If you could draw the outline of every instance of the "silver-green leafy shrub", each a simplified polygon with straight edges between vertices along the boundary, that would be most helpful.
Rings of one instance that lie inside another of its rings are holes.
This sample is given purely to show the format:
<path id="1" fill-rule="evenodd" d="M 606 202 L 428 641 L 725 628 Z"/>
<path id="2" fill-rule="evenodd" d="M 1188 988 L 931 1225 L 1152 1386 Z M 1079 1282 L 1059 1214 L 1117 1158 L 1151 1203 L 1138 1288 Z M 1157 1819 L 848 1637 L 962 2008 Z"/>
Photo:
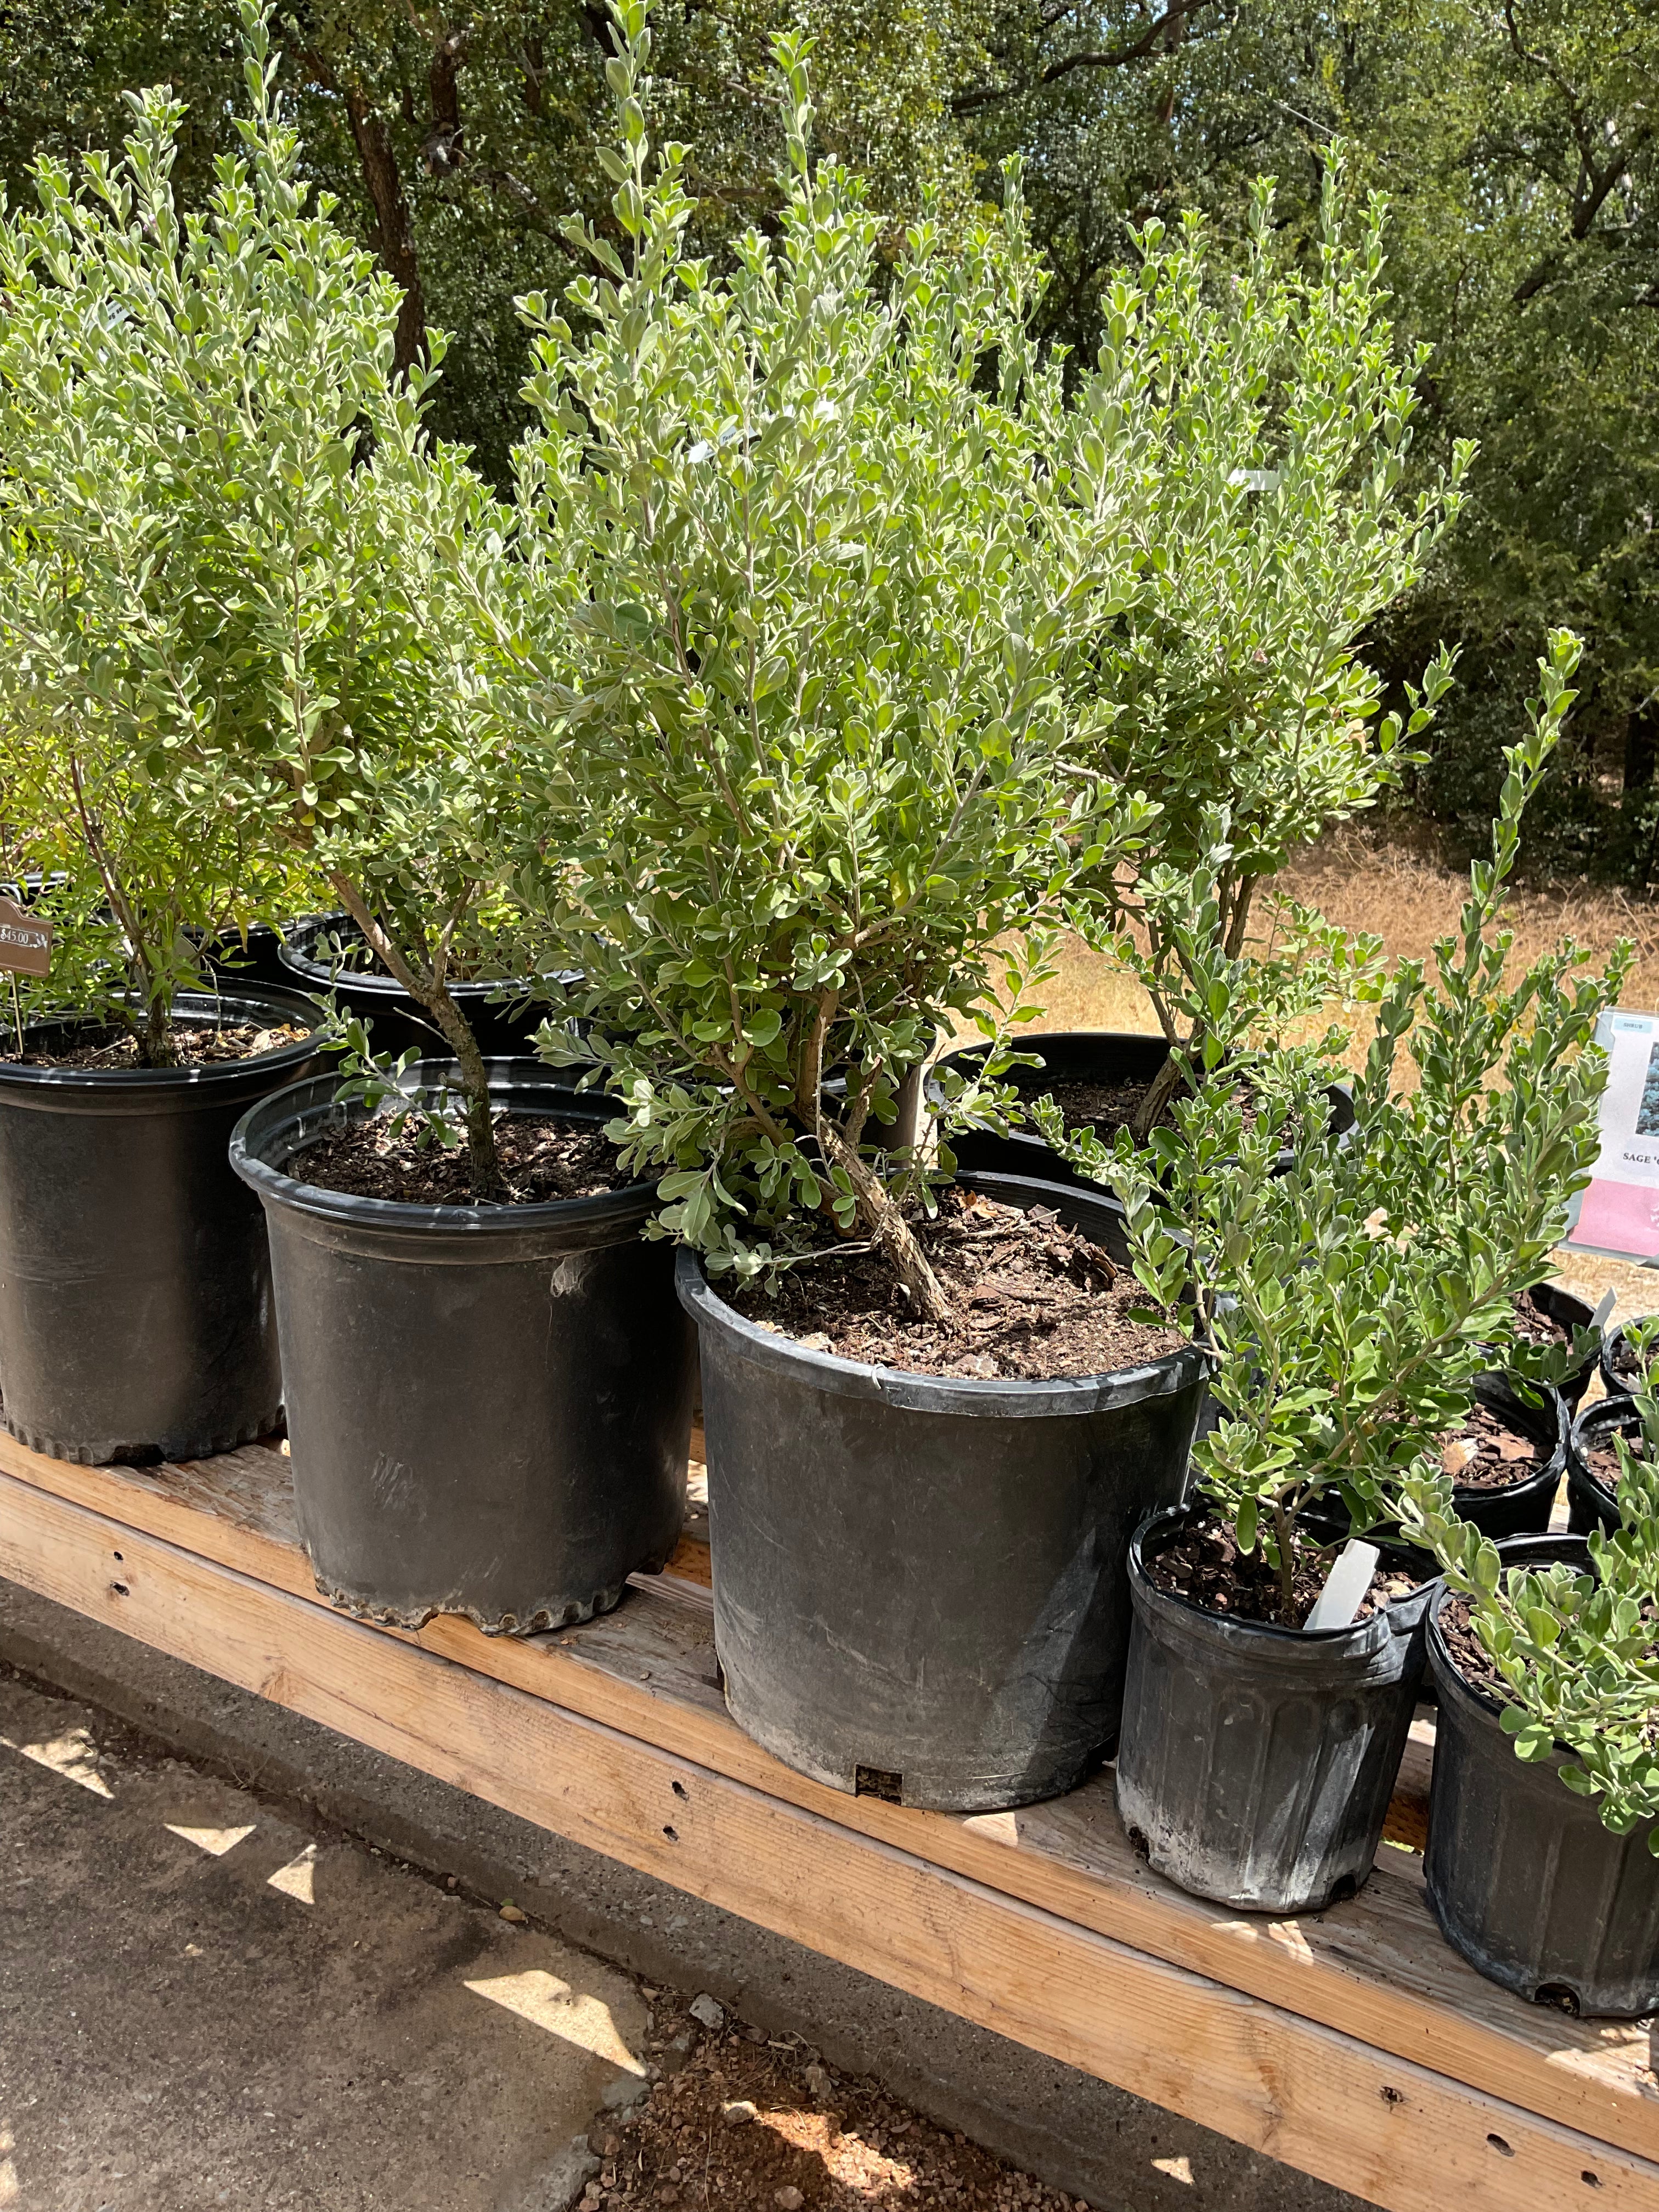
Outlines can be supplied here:
<path id="1" fill-rule="evenodd" d="M 1659 1856 L 1659 1401 L 1644 1394 L 1634 1401 L 1643 1431 L 1640 1452 L 1618 1436 L 1620 1527 L 1591 1533 L 1588 1572 L 1564 1562 L 1505 1570 L 1496 1546 L 1474 1528 L 1449 1518 L 1431 1486 L 1411 1482 L 1405 1498 L 1407 1524 L 1440 1559 L 1449 1588 L 1468 1601 L 1472 1626 L 1500 1680 L 1501 1723 L 1522 1760 L 1538 1761 L 1561 1751 L 1560 1779 L 1571 1790 L 1595 1799 L 1602 1824 L 1620 1836 L 1645 1826 L 1649 1850 Z"/>
<path id="2" fill-rule="evenodd" d="M 507 641 L 524 779 L 539 787 L 540 834 L 516 888 L 591 981 L 592 1051 L 616 1093 L 625 1159 L 660 1179 L 660 1228 L 700 1249 L 712 1271 L 747 1274 L 802 1245 L 805 1223 L 823 1212 L 891 1261 L 918 1312 L 939 1317 L 946 1303 L 904 1215 L 924 1190 L 921 1074 L 941 1025 L 987 1000 L 1000 937 L 1053 915 L 1079 865 L 1106 866 L 1144 834 L 1149 811 L 1131 795 L 1103 801 L 1074 763 L 1103 708 L 1093 678 L 1105 634 L 1140 591 L 1135 526 L 1149 494 L 1132 422 L 1075 416 L 1026 333 L 1039 286 L 1012 175 L 1006 210 L 956 241 L 924 220 L 886 271 L 859 182 L 831 161 L 811 161 L 805 39 L 778 40 L 787 164 L 778 235 L 744 238 L 729 279 L 686 254 L 685 149 L 652 150 L 642 104 L 650 36 L 642 0 L 628 0 L 608 71 L 621 129 L 609 162 L 623 248 L 581 233 L 594 272 L 570 287 L 564 312 L 533 299 L 538 429 L 518 457 L 523 548 L 543 608 L 535 638 Z"/>
<path id="3" fill-rule="evenodd" d="M 1587 1182 L 1598 1148 L 1597 1110 L 1607 1066 L 1594 1041 L 1597 1017 L 1616 1001 L 1630 956 L 1622 947 L 1602 975 L 1585 975 L 1570 944 L 1512 978 L 1503 915 L 1525 806 L 1543 777 L 1569 707 L 1579 641 L 1555 634 L 1528 735 L 1510 749 L 1491 859 L 1475 864 L 1458 933 L 1434 947 L 1431 979 L 1420 962 L 1401 962 L 1377 1000 L 1376 1032 L 1354 1093 L 1356 1128 L 1339 1143 L 1328 1134 L 1323 1085 L 1334 1072 L 1314 1049 L 1252 1053 L 1228 1026 L 1233 995 L 1249 989 L 1212 940 L 1204 954 L 1215 1018 L 1205 1047 L 1185 1063 L 1192 1090 L 1144 1146 L 1121 1130 L 1112 1147 L 1066 1133 L 1051 1106 L 1036 1109 L 1051 1139 L 1124 1201 L 1138 1278 L 1161 1306 L 1193 1285 L 1198 1333 L 1217 1359 L 1212 1388 L 1224 1417 L 1193 1454 L 1200 1488 L 1248 1553 L 1259 1547 L 1279 1574 L 1282 1618 L 1295 1626 L 1291 1589 L 1298 1526 L 1310 1507 L 1340 1498 L 1356 1533 L 1397 1520 L 1409 1485 L 1449 1509 L 1449 1480 L 1425 1454 L 1468 1413 L 1474 1379 L 1515 1336 L 1514 1299 L 1547 1276 L 1571 1197 Z M 1565 1374 L 1583 1347 L 1531 1355 L 1538 1376 Z"/>
<path id="4" fill-rule="evenodd" d="M 39 212 L 9 217 L 0 233 L 0 447 L 6 533 L 0 570 L 0 700 L 21 734 L 24 814 L 83 847 L 112 909 L 98 957 L 120 939 L 155 1030 L 192 954 L 181 927 L 240 921 L 295 878 L 348 912 L 459 1062 L 475 1193 L 494 1196 L 497 1180 L 483 1065 L 448 984 L 490 937 L 511 793 L 473 642 L 476 602 L 510 598 L 494 496 L 423 425 L 442 337 L 403 382 L 391 374 L 399 292 L 305 183 L 296 136 L 279 112 L 267 25 L 252 0 L 243 0 L 245 110 L 202 212 L 179 212 L 172 173 L 183 112 L 163 91 L 135 97 L 135 126 L 119 167 L 89 156 L 77 192 L 60 164 L 38 166 Z"/>

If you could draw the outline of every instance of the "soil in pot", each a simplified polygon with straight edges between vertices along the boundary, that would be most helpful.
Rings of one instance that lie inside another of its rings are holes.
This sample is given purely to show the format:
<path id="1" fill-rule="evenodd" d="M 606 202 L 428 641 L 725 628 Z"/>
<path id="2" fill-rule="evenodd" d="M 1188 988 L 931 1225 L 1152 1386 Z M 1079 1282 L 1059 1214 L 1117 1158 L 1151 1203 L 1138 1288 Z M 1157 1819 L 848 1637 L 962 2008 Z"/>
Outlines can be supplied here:
<path id="1" fill-rule="evenodd" d="M 1561 1783 L 1562 1750 L 1539 1760 L 1521 1761 L 1501 1723 L 1502 1681 L 1470 1624 L 1467 1603 L 1441 1585 L 1431 1607 L 1428 1642 L 1439 1705 L 1425 1867 L 1428 1899 L 1447 1941 L 1482 1974 L 1529 2000 L 1589 2017 L 1642 2017 L 1659 2007 L 1659 1866 L 1640 1830 L 1620 1838 L 1603 1827 L 1594 1804 Z M 1552 1535 L 1510 1540 L 1498 1547 L 1504 1568 L 1565 1560 L 1582 1572 L 1589 1555 L 1583 1538 Z"/>
<path id="2" fill-rule="evenodd" d="M 173 1066 L 186 1068 L 252 1060 L 307 1039 L 311 1025 L 298 1022 L 201 1022 L 175 1019 L 169 1025 L 168 1036 Z M 137 1069 L 144 1066 L 137 1037 L 124 1026 L 110 1024 L 52 1036 L 49 1042 L 41 1034 L 25 1031 L 23 1052 L 17 1052 L 15 1032 L 7 1038 L 0 1059 L 28 1067 L 93 1070 Z"/>
<path id="3" fill-rule="evenodd" d="M 951 1321 L 938 1324 L 914 1316 L 894 1272 L 868 1252 L 854 1250 L 843 1258 L 827 1243 L 808 1261 L 786 1272 L 772 1290 L 752 1284 L 730 1297 L 734 1310 L 758 1326 L 781 1331 L 809 1348 L 860 1362 L 931 1376 L 1035 1380 L 1087 1375 L 1136 1367 L 1181 1348 L 1185 1332 L 1138 1316 L 1146 1296 L 1127 1268 L 1117 1267 L 1101 1246 L 1064 1222 L 1053 1206 L 1014 1207 L 954 1186 L 942 1195 L 935 1218 L 917 1220 L 915 1231 L 955 1312 Z"/>
<path id="4" fill-rule="evenodd" d="M 1594 1327 L 1595 1311 L 1588 1302 L 1553 1284 L 1544 1284 L 1522 1294 L 1514 1303 L 1517 1335 L 1523 1343 L 1551 1348 L 1572 1345 L 1575 1330 Z M 1598 1350 L 1594 1349 L 1559 1387 L 1570 1408 L 1577 1407 L 1596 1370 Z"/>
<path id="5" fill-rule="evenodd" d="M 1441 1463 L 1458 1490 L 1500 1491 L 1532 1479 L 1549 1456 L 1540 1442 L 1513 1429 L 1492 1407 L 1476 1402 L 1460 1431 L 1443 1441 L 1440 1452 Z"/>
<path id="6" fill-rule="evenodd" d="M 410 1123 L 395 1135 L 387 1121 L 377 1118 L 322 1134 L 291 1158 L 289 1170 L 317 1188 L 405 1204 L 467 1206 L 472 1203 L 465 1148 L 425 1143 Z M 495 1121 L 496 1154 L 504 1188 L 501 1203 L 526 1205 L 592 1196 L 627 1187 L 631 1179 L 620 1170 L 617 1148 L 592 1123 L 558 1118 L 496 1115 Z"/>
<path id="7" fill-rule="evenodd" d="M 1209 1515 L 1195 1515 L 1153 1549 L 1143 1549 L 1143 1567 L 1154 1587 L 1230 1620 L 1285 1626 L 1281 1615 L 1282 1588 L 1279 1573 L 1259 1548 L 1241 1554 L 1231 1526 Z M 1315 1535 L 1297 1531 L 1293 1569 L 1294 1626 L 1302 1626 L 1347 1539 L 1322 1544 Z M 1382 1554 L 1356 1611 L 1356 1619 L 1365 1619 L 1422 1586 L 1407 1568 Z"/>
<path id="8" fill-rule="evenodd" d="M 1651 1321 L 1652 1316 L 1637 1316 L 1607 1334 L 1601 1346 L 1601 1368 L 1605 1389 L 1609 1396 L 1632 1395 L 1647 1387 L 1648 1367 L 1628 1332 L 1638 1322 Z"/>
<path id="9" fill-rule="evenodd" d="M 653 1187 L 623 1179 L 603 1129 L 611 1105 L 575 1097 L 531 1060 L 487 1062 L 501 1152 L 514 1195 L 506 1203 L 470 1202 L 464 1153 L 419 1149 L 413 1124 L 392 1139 L 385 1116 L 336 1103 L 336 1079 L 298 1085 L 246 1117 L 232 1145 L 232 1164 L 263 1200 L 269 1220 L 299 1527 L 321 1589 L 346 1608 L 407 1626 L 443 1612 L 465 1613 L 489 1633 L 526 1634 L 587 1617 L 617 1603 L 630 1572 L 660 1569 L 674 1549 L 684 1515 L 695 1340 L 673 1292 L 673 1249 L 641 1236 L 656 1203 Z M 454 1084 L 453 1064 L 429 1063 L 414 1072 L 424 1089 Z"/>
<path id="10" fill-rule="evenodd" d="M 1132 1841 L 1155 1869 L 1191 1893 L 1241 1909 L 1282 1913 L 1316 1911 L 1355 1892 L 1370 1873 L 1423 1671 L 1423 1622 L 1429 1588 L 1385 1553 L 1351 1626 L 1311 1632 L 1281 1623 L 1279 1576 L 1255 1554 L 1239 1556 L 1230 1529 L 1197 1505 L 1160 1516 L 1141 1530 L 1131 1552 L 1130 1577 L 1134 1616 L 1116 1772 L 1117 1804 Z M 1298 1534 L 1293 1613 L 1305 1620 L 1335 1553 Z"/>
<path id="11" fill-rule="evenodd" d="M 70 1019 L 26 1030 L 23 1056 L 0 1054 L 0 1372 L 5 1427 L 36 1449 L 84 1462 L 199 1457 L 270 1431 L 280 1419 L 282 1386 L 264 1215 L 228 1169 L 229 1133 L 249 1105 L 315 1064 L 315 1009 L 295 994 L 267 987 L 181 993 L 174 1002 L 174 1036 L 184 1065 L 146 1068 L 125 1029 Z"/>
<path id="12" fill-rule="evenodd" d="M 930 1241 L 937 1266 L 958 1245 L 957 1322 L 931 1334 L 912 1322 L 889 1281 L 864 1273 L 864 1255 L 811 1260 L 787 1272 L 776 1302 L 751 1286 L 738 1308 L 710 1287 L 694 1255 L 679 1255 L 680 1295 L 701 1328 L 717 1649 L 732 1717 L 778 1758 L 830 1786 L 939 1809 L 981 1811 L 1028 1802 L 1071 1787 L 1105 1754 L 1117 1728 L 1129 1624 L 1123 1568 L 1131 1532 L 1146 1512 L 1179 1497 L 1206 1370 L 1203 1355 L 1177 1332 L 1133 1322 L 1120 1209 L 1103 1195 L 989 1174 L 967 1178 Z M 818 1285 L 831 1270 L 848 1279 L 839 1312 Z M 1084 1331 L 1081 1351 L 1061 1352 L 1072 1317 Z"/>

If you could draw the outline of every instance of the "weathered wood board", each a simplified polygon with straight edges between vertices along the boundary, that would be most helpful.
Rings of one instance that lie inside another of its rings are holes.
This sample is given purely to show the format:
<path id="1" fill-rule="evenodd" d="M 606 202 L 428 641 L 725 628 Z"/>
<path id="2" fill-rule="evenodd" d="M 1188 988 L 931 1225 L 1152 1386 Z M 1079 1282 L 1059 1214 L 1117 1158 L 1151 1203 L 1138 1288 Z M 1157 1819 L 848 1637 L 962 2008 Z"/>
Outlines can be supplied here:
<path id="1" fill-rule="evenodd" d="M 714 1668 L 707 1553 L 694 1542 L 601 1620 L 524 1641 L 485 1638 L 465 1620 L 442 1617 L 415 1636 L 352 1621 L 320 1601 L 295 1532 L 286 1458 L 264 1445 L 185 1465 L 93 1470 L 45 1459 L 0 1435 L 0 1573 L 566 1835 L 1399 2212 L 1426 2212 L 1459 2192 L 1474 2212 L 1591 2202 L 1659 2212 L 1659 2092 L 1650 2024 L 1589 2024 L 1527 2006 L 1474 1975 L 1438 1938 L 1423 1895 L 1419 1857 L 1432 1729 L 1417 1729 L 1376 1874 L 1357 1899 L 1304 1921 L 1267 1923 L 1187 1899 L 1151 1874 L 1127 1846 L 1104 1775 L 1064 1799 L 1016 1813 L 955 1819 L 841 1796 L 786 1771 L 735 1729 L 724 1712 Z"/>

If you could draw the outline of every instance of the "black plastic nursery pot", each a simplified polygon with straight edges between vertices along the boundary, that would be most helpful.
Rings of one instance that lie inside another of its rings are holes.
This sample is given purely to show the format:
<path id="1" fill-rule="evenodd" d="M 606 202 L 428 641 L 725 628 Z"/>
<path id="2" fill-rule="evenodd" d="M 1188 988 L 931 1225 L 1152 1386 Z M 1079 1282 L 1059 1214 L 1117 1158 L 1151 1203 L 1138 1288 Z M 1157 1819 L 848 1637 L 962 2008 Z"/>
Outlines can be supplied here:
<path id="1" fill-rule="evenodd" d="M 1590 2017 L 1639 2018 L 1659 2008 L 1659 1866 L 1641 1829 L 1620 1838 L 1602 1826 L 1593 1799 L 1577 1796 L 1559 1778 L 1566 1753 L 1523 1763 L 1500 1724 L 1498 1703 L 1463 1679 L 1442 1632 L 1442 1614 L 1451 1594 L 1441 1584 L 1428 1613 L 1428 1655 L 1440 1696 L 1425 1869 L 1429 1901 L 1447 1941 L 1482 1974 L 1528 1999 Z M 1517 1540 L 1499 1547 L 1504 1567 L 1589 1560 L 1584 1540 L 1556 1536 Z"/>
<path id="2" fill-rule="evenodd" d="M 298 1524 L 320 1588 L 337 1604 L 380 1620 L 414 1627 L 440 1611 L 465 1613 L 487 1632 L 527 1633 L 586 1619 L 617 1603 L 629 1572 L 659 1570 L 673 1550 L 682 1522 L 695 1362 L 695 1336 L 674 1295 L 672 1249 L 640 1236 L 656 1200 L 650 1183 L 585 1198 L 530 1205 L 412 1205 L 331 1191 L 303 1181 L 305 1144 L 364 1115 L 335 1102 L 336 1078 L 295 1085 L 246 1115 L 231 1140 L 231 1164 L 262 1201 L 269 1223 Z M 502 1110 L 602 1126 L 611 1107 L 570 1094 L 529 1060 L 489 1062 L 490 1095 Z M 454 1079 L 453 1063 L 422 1063 L 410 1080 Z"/>
<path id="3" fill-rule="evenodd" d="M 250 1105 L 317 1064 L 310 1036 L 252 1059 L 168 1069 L 92 1070 L 0 1063 L 0 1421 L 35 1450 L 83 1463 L 208 1455 L 270 1431 L 278 1422 L 283 1395 L 264 1215 L 226 1163 L 230 1133 Z M 232 987 L 178 994 L 174 1013 L 228 1023 L 316 1025 L 317 1010 L 300 994 L 272 988 Z M 26 1034 L 41 1045 L 67 1041 L 92 1024 L 42 1024 Z"/>
<path id="4" fill-rule="evenodd" d="M 1200 1509 L 1185 1506 L 1152 1517 L 1135 1534 L 1128 1563 L 1133 1620 L 1115 1778 L 1117 1807 L 1133 1842 L 1157 1871 L 1190 1893 L 1240 1909 L 1285 1914 L 1319 1910 L 1358 1891 L 1373 1864 L 1422 1677 L 1428 1584 L 1348 1627 L 1309 1632 L 1224 1617 L 1155 1586 L 1145 1563 Z"/>
<path id="5" fill-rule="evenodd" d="M 448 1048 L 433 1021 L 394 979 L 374 964 L 359 927 L 349 916 L 325 914 L 292 924 L 277 953 L 289 986 L 320 994 L 332 992 L 340 1005 L 371 1025 L 371 1041 L 375 1052 L 398 1054 L 410 1048 L 436 1059 L 447 1057 Z M 499 981 L 451 982 L 450 992 L 486 1057 L 531 1054 L 536 1031 L 556 1012 L 544 999 L 512 1003 L 498 997 L 505 984 Z M 362 959 L 364 966 L 344 964 L 335 969 L 322 946 L 330 937 L 337 939 L 349 960 Z M 574 974 L 550 979 L 569 989 L 580 985 L 582 978 Z"/>
<path id="6" fill-rule="evenodd" d="M 934 1377 L 854 1363 L 750 1323 L 711 1291 L 695 1255 L 680 1253 L 678 1291 L 701 1335 L 717 1649 L 728 1707 L 739 1726 L 790 1766 L 832 1787 L 936 1809 L 983 1810 L 1020 1805 L 1071 1788 L 1108 1749 L 1118 1724 L 1129 1625 L 1123 1565 L 1132 1530 L 1147 1510 L 1180 1497 L 1206 1368 L 1191 1345 L 1131 1370 L 1056 1382 Z M 964 1184 L 1008 1206 L 1048 1207 L 1121 1259 L 1121 1213 L 1111 1200 L 1014 1178 L 975 1174 Z"/>
<path id="7" fill-rule="evenodd" d="M 1589 1328 L 1595 1325 L 1595 1309 L 1584 1299 L 1553 1284 L 1542 1284 L 1525 1294 L 1527 1300 L 1539 1314 L 1569 1328 Z M 1569 1410 L 1577 1410 L 1596 1370 L 1600 1343 L 1559 1388 Z"/>
<path id="8" fill-rule="evenodd" d="M 1476 1403 L 1495 1413 L 1505 1426 L 1534 1443 L 1544 1456 L 1534 1473 L 1508 1486 L 1498 1488 L 1453 1483 L 1454 1512 L 1494 1540 L 1547 1530 L 1569 1455 L 1570 1415 L 1561 1395 L 1549 1386 L 1528 1385 L 1526 1395 L 1506 1375 L 1493 1371 L 1477 1377 L 1472 1392 Z M 1384 1524 L 1366 1531 L 1366 1540 L 1377 1544 L 1393 1561 L 1431 1582 L 1439 1572 L 1431 1554 L 1405 1543 L 1396 1526 Z M 1305 1516 L 1322 1541 L 1341 1540 L 1349 1533 L 1348 1516 L 1340 1500 L 1334 1500 Z"/>
<path id="9" fill-rule="evenodd" d="M 1608 1398 L 1630 1397 L 1638 1389 L 1644 1379 L 1637 1366 L 1635 1352 L 1629 1346 L 1626 1324 L 1620 1324 L 1604 1334 L 1600 1348 L 1599 1364 L 1604 1388 Z"/>
<path id="10" fill-rule="evenodd" d="M 1569 1531 L 1582 1537 L 1598 1527 L 1612 1532 L 1620 1526 L 1620 1514 L 1614 1489 L 1596 1469 L 1596 1454 L 1620 1433 L 1633 1443 L 1640 1436 L 1642 1421 L 1629 1395 L 1601 1399 L 1584 1410 L 1572 1425 L 1567 1464 Z"/>
<path id="11" fill-rule="evenodd" d="M 245 933 L 234 930 L 204 943 L 201 952 L 207 968 L 232 984 L 272 984 L 289 989 L 300 988 L 297 979 L 283 963 L 283 931 L 268 922 L 256 921 L 249 924 Z M 315 923 L 316 917 L 306 917 L 306 923 L 289 923 L 289 929 Z"/>
<path id="12" fill-rule="evenodd" d="M 1025 1047 L 1042 1055 L 1042 1070 L 1018 1069 L 1013 1073 L 1035 1098 L 1053 1085 L 1082 1081 L 1115 1086 L 1143 1086 L 1152 1081 L 1168 1058 L 1170 1047 L 1160 1035 L 1133 1032 L 1080 1031 L 1042 1033 L 1024 1039 Z M 1017 1129 L 1006 1135 L 971 1125 L 952 1132 L 948 1141 L 961 1170 L 1024 1176 L 1088 1191 L 1097 1188 L 1055 1153 L 1039 1133 Z M 1344 1085 L 1329 1086 L 1331 1133 L 1340 1136 L 1354 1125 L 1352 1095 Z M 968 1047 L 938 1063 L 969 1077 L 984 1057 L 984 1047 Z"/>

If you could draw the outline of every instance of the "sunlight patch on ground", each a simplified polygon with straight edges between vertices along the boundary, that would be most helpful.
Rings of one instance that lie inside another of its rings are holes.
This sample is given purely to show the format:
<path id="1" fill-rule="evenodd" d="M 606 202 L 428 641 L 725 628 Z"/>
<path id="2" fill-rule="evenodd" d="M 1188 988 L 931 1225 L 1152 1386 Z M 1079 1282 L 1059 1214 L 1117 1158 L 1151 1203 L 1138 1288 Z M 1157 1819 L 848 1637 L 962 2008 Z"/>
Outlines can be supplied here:
<path id="1" fill-rule="evenodd" d="M 23 1744 L 0 1735 L 0 1745 L 74 1782 L 95 1795 L 111 1801 L 113 1794 L 98 1771 L 98 1752 L 88 1730 L 82 1727 L 55 1739 Z"/>
<path id="2" fill-rule="evenodd" d="M 617 2028 L 609 2007 L 596 1996 L 575 1995 L 569 1984 L 543 1969 L 466 1981 L 465 1986 L 474 1994 L 518 2014 L 538 2027 L 635 2075 L 644 2075 L 643 2064 L 629 2051 Z"/>
<path id="3" fill-rule="evenodd" d="M 200 1826 L 164 1822 L 167 1831 L 210 1856 L 222 1856 L 254 1832 L 254 1824 L 225 1827 Z"/>
<path id="4" fill-rule="evenodd" d="M 268 1885 L 295 1899 L 308 1905 L 314 1904 L 314 1872 L 316 1845 L 309 1844 L 295 1858 L 268 1878 Z"/>

